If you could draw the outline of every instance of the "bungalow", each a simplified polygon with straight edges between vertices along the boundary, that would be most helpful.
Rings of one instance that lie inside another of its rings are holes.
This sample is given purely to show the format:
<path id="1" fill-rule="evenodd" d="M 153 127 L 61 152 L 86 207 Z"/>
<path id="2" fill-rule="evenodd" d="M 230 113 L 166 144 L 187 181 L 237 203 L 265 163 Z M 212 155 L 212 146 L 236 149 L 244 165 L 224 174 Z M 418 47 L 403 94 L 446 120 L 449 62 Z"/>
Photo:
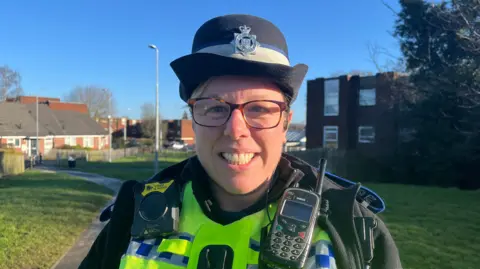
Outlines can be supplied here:
<path id="1" fill-rule="evenodd" d="M 53 148 L 60 148 L 65 145 L 86 147 L 96 149 L 101 149 L 108 148 L 108 133 L 94 120 L 87 114 L 72 110 L 62 110 L 52 109 L 45 103 L 38 104 L 38 138 L 37 135 L 37 104 L 33 103 L 26 104 L 5 102 L 0 104 L 0 145 L 6 145 L 24 153 L 28 156 L 35 155 L 37 151 L 37 139 L 38 141 L 38 151 L 45 155 Z"/>

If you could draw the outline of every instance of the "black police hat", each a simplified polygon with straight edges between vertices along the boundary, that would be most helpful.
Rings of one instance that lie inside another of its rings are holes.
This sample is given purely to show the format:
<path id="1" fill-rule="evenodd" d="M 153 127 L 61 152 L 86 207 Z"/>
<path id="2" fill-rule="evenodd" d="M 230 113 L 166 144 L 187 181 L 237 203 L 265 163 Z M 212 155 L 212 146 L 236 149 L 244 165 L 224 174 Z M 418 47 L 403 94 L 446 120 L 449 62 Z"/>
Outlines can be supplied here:
<path id="1" fill-rule="evenodd" d="M 280 88 L 293 102 L 297 96 L 300 87 L 308 70 L 308 66 L 304 64 L 298 64 L 292 67 L 289 60 L 287 44 L 283 33 L 272 23 L 262 18 L 250 15 L 226 15 L 211 19 L 205 23 L 197 30 L 193 42 L 191 54 L 178 58 L 170 64 L 180 81 L 180 96 L 186 103 L 194 90 L 202 83 L 215 76 L 235 75 L 244 76 L 265 77 L 277 84 Z"/>

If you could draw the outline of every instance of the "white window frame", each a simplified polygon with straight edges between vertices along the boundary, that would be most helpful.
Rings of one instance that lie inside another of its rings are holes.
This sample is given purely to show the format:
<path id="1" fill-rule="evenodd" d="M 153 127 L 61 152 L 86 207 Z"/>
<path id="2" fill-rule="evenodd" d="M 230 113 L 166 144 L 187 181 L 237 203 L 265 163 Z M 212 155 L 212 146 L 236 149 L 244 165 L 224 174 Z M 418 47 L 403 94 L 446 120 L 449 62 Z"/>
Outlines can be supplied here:
<path id="1" fill-rule="evenodd" d="M 15 148 L 21 148 L 22 144 L 22 140 L 19 138 L 7 138 L 7 145 L 11 145 Z M 18 140 L 19 144 L 17 147 L 16 143 Z"/>
<path id="2" fill-rule="evenodd" d="M 325 148 L 327 144 L 327 142 L 336 142 L 336 146 L 335 149 L 338 149 L 339 137 L 338 126 L 324 126 L 323 129 L 323 147 Z M 336 135 L 336 139 L 327 139 L 327 134 L 329 133 L 335 133 Z"/>
<path id="3" fill-rule="evenodd" d="M 63 139 L 65 140 L 64 143 L 66 145 L 70 146 L 74 146 L 78 145 L 76 143 L 76 137 L 72 136 L 67 136 Z"/>
<path id="4" fill-rule="evenodd" d="M 375 106 L 376 104 L 376 88 L 371 88 L 369 89 L 360 89 L 359 92 L 359 106 Z M 362 94 L 366 94 L 368 95 L 372 93 L 373 91 L 373 98 L 362 98 Z"/>
<path id="5" fill-rule="evenodd" d="M 375 128 L 374 126 L 359 126 L 358 129 L 358 142 L 361 143 L 375 143 L 375 139 L 376 135 Z M 360 133 L 362 133 L 362 130 L 366 130 L 367 129 L 372 129 L 373 131 L 373 136 L 364 136 Z"/>
<path id="6" fill-rule="evenodd" d="M 324 116 L 338 116 L 340 108 L 339 104 L 340 94 L 340 84 L 338 79 L 330 79 L 324 81 Z M 328 110 L 327 107 L 333 107 L 331 106 L 336 107 L 336 111 L 334 112 Z M 329 103 L 330 100 L 334 100 L 334 103 Z"/>
<path id="7" fill-rule="evenodd" d="M 94 148 L 94 137 L 83 137 L 83 147 Z"/>

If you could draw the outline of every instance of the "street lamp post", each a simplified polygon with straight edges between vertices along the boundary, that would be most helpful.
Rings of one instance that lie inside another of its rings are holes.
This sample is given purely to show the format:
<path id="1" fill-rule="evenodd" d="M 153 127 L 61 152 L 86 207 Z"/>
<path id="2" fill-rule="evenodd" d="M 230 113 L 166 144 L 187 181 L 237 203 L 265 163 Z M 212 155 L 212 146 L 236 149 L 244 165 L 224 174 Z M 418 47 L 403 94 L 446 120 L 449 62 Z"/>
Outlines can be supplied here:
<path id="1" fill-rule="evenodd" d="M 128 127 L 128 123 L 129 119 L 128 115 L 126 116 L 125 117 L 125 121 L 123 133 L 124 137 L 123 136 L 124 142 L 124 157 L 126 157 L 127 156 L 126 151 L 127 153 L 126 147 L 127 149 L 127 139 Z M 130 109 L 132 108 L 127 108 L 128 111 L 132 110 Z"/>
<path id="2" fill-rule="evenodd" d="M 159 125 L 159 69 L 159 51 L 156 45 L 150 43 L 149 48 L 150 48 L 154 49 L 156 53 L 156 87 L 155 108 L 155 146 L 154 167 L 154 173 L 157 174 L 158 172 L 158 166 L 159 142 L 162 138 L 162 131 Z"/>
<path id="3" fill-rule="evenodd" d="M 36 96 L 36 142 L 35 159 L 35 163 L 36 163 L 38 155 L 39 155 L 39 121 L 39 110 L 38 105 L 39 107 L 38 100 L 38 96 Z"/>
<path id="4" fill-rule="evenodd" d="M 112 160 L 112 136 L 111 121 L 112 117 L 111 112 L 111 93 L 106 90 L 108 89 L 104 89 L 104 91 L 107 95 L 108 99 L 108 133 L 109 149 L 108 160 L 111 164 Z"/>

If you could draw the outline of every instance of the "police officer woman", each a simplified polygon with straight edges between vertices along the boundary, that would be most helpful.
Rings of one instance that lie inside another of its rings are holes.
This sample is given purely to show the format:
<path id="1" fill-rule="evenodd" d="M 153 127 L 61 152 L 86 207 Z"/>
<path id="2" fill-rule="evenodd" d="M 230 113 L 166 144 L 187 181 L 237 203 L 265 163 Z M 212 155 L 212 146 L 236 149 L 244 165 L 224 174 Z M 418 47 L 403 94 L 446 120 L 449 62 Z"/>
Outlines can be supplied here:
<path id="1" fill-rule="evenodd" d="M 217 268 L 231 269 L 266 268 L 262 254 L 265 235 L 269 232 L 278 202 L 286 188 L 298 185 L 306 189 L 314 189 L 317 178 L 317 170 L 299 159 L 282 153 L 288 127 L 292 117 L 291 105 L 295 100 L 308 68 L 305 64 L 291 65 L 286 42 L 282 32 L 268 20 L 249 15 L 228 15 L 210 19 L 199 28 L 193 40 L 192 53 L 172 62 L 171 66 L 180 80 L 180 97 L 190 106 L 196 143 L 196 156 L 165 169 L 147 182 L 172 182 L 179 186 L 181 203 L 177 231 L 171 235 L 140 239 L 132 237 L 131 230 L 136 212 L 134 188 L 139 182 L 130 181 L 123 184 L 110 215 L 110 220 L 96 240 L 80 268 L 138 268 L 142 269 Z M 343 188 L 327 176 L 323 182 L 322 201 L 329 206 L 324 210 L 325 218 L 317 224 L 311 240 L 312 245 L 303 268 L 382 269 L 401 269 L 398 251 L 390 234 L 383 222 L 372 212 L 358 202 L 358 186 Z M 291 242 L 286 239 L 271 249 L 286 261 L 295 261 L 300 254 L 301 238 Z M 364 223 L 375 223 L 369 226 Z"/>

